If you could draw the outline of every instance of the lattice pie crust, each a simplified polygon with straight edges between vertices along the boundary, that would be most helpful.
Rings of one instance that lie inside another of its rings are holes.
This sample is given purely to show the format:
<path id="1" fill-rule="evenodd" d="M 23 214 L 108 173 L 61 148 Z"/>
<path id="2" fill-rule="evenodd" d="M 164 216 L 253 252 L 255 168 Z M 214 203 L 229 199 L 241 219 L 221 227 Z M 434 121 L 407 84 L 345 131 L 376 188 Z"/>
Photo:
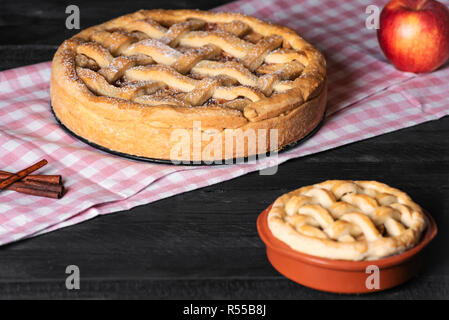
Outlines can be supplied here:
<path id="1" fill-rule="evenodd" d="M 375 181 L 352 181 L 330 180 L 315 185 L 303 187 L 279 197 L 274 203 L 268 215 L 268 224 L 272 234 L 295 250 L 308 254 L 331 259 L 352 260 L 372 260 L 398 254 L 416 245 L 419 241 L 422 233 L 426 226 L 426 221 L 421 208 L 404 192 Z"/>
<path id="2" fill-rule="evenodd" d="M 290 29 L 264 22 L 252 17 L 231 13 L 217 13 L 187 10 L 142 10 L 84 30 L 62 44 L 57 51 L 53 60 L 51 84 L 51 99 L 53 108 L 60 121 L 76 134 L 109 149 L 134 155 L 171 160 L 170 151 L 179 141 L 173 139 L 173 130 L 184 129 L 192 138 L 197 130 L 206 135 L 209 140 L 225 144 L 225 135 L 244 136 L 246 130 L 277 129 L 278 141 L 270 143 L 270 134 L 266 136 L 266 148 L 258 151 L 255 145 L 246 145 L 242 153 L 233 149 L 231 156 L 245 156 L 280 148 L 305 136 L 319 123 L 325 110 L 326 98 L 326 78 L 325 61 L 321 53 Z M 224 154 L 204 154 L 207 142 L 199 148 L 203 161 L 224 158 Z M 193 151 L 186 160 L 193 160 Z M 191 139 L 188 147 L 193 149 Z"/>

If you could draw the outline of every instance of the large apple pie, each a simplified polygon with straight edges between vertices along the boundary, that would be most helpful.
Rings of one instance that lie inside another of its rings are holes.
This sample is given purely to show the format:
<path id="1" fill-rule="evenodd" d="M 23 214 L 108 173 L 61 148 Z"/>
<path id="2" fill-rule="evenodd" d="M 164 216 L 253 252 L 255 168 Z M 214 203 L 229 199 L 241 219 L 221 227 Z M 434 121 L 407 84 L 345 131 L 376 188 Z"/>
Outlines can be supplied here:
<path id="1" fill-rule="evenodd" d="M 352 260 L 372 260 L 398 254 L 413 247 L 419 242 L 422 233 L 426 227 L 426 220 L 422 210 L 408 195 L 399 190 L 375 181 L 360 181 L 330 180 L 318 184 L 304 187 L 283 195 L 275 201 L 268 215 L 268 225 L 273 235 L 295 250 L 312 255 L 331 259 Z"/>
<path id="2" fill-rule="evenodd" d="M 86 29 L 64 42 L 57 51 L 53 59 L 51 83 L 51 103 L 57 118 L 73 133 L 93 143 L 114 151 L 144 157 L 174 160 L 210 160 L 244 157 L 279 149 L 304 137 L 318 125 L 325 111 L 326 99 L 326 72 L 325 61 L 321 53 L 292 30 L 247 16 L 233 13 L 218 13 L 189 10 L 141 10 Z M 240 138 L 245 143 L 237 143 Z"/>

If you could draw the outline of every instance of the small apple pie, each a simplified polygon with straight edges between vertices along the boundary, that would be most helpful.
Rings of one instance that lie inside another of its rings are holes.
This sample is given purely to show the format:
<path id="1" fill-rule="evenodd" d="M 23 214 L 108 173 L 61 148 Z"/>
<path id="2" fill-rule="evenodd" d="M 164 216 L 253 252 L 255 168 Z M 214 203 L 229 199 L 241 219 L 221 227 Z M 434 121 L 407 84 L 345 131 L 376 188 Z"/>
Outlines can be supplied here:
<path id="1" fill-rule="evenodd" d="M 419 241 L 426 226 L 426 219 L 420 206 L 413 202 L 409 196 L 402 191 L 374 181 L 352 181 L 330 180 L 317 184 L 304 187 L 283 195 L 275 201 L 268 215 L 268 226 L 273 235 L 295 250 L 311 255 L 332 259 L 351 260 L 372 260 L 394 255 L 401 253 L 415 246 Z"/>
<path id="2" fill-rule="evenodd" d="M 60 122 L 75 134 L 93 143 L 111 150 L 131 155 L 170 160 L 214 160 L 249 156 L 279 149 L 304 137 L 316 127 L 323 117 L 326 104 L 326 70 L 325 61 L 321 53 L 292 30 L 247 16 L 233 13 L 219 13 L 190 10 L 141 10 L 86 29 L 64 42 L 57 51 L 53 59 L 51 83 L 51 100 L 53 109 Z M 243 144 L 232 142 L 242 138 Z"/>

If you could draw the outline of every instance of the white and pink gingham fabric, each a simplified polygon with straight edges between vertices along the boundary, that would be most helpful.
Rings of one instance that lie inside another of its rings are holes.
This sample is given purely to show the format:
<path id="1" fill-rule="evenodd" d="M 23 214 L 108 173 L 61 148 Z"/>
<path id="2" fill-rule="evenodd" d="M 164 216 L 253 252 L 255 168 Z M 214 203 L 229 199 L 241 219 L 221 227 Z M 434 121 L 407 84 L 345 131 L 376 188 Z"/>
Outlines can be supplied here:
<path id="1" fill-rule="evenodd" d="M 329 98 L 327 117 L 321 130 L 303 144 L 274 158 L 262 160 L 255 163 L 213 167 L 194 167 L 163 165 L 138 162 L 103 153 L 66 134 L 58 125 L 51 114 L 49 100 L 49 82 L 51 66 L 48 62 L 0 72 L 0 169 L 15 172 L 45 157 L 50 163 L 39 172 L 45 174 L 62 174 L 68 192 L 62 199 L 56 200 L 23 195 L 9 191 L 0 192 L 0 245 L 81 222 L 99 215 L 123 210 L 243 175 L 249 172 L 276 165 L 293 158 L 310 154 L 439 118 L 449 114 L 449 66 L 430 74 L 418 75 L 396 71 L 384 58 L 377 44 L 376 31 L 365 29 L 366 7 L 371 4 L 385 5 L 385 1 L 298 0 L 280 1 L 243 0 L 229 4 L 216 10 L 241 12 L 284 25 L 296 30 L 325 53 L 328 62 Z"/>

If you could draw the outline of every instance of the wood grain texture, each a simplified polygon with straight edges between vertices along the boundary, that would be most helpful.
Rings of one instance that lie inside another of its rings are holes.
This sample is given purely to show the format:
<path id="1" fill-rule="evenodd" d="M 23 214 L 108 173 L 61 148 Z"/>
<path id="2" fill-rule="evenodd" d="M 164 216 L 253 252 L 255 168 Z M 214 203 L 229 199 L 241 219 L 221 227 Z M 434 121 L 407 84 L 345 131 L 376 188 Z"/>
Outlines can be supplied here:
<path id="1" fill-rule="evenodd" d="M 449 116 L 440 120 L 427 123 L 288 162 L 280 166 L 277 175 L 261 177 L 257 172 L 212 186 L 186 193 L 126 211 L 104 216 L 41 236 L 0 247 L 0 298 L 150 298 L 165 299 L 178 298 L 189 299 L 206 298 L 293 299 L 386 299 L 449 298 L 449 232 Z M 284 278 L 272 268 L 266 258 L 264 247 L 257 234 L 256 221 L 258 214 L 280 195 L 300 186 L 334 178 L 339 179 L 376 179 L 406 191 L 417 202 L 434 215 L 439 227 L 439 234 L 426 251 L 426 263 L 418 276 L 402 286 L 376 294 L 357 296 L 344 296 L 318 292 L 298 285 Z M 71 35 L 64 28 L 65 6 L 70 3 L 42 0 L 28 4 L 29 9 L 24 11 L 24 2 L 0 1 L 0 27 L 3 35 L 0 40 L 1 69 L 50 60 L 59 42 Z M 106 7 L 98 1 L 78 1 L 81 10 L 82 28 L 142 8 L 210 8 L 224 1 L 126 1 L 112 1 Z M 65 290 L 65 267 L 71 264 L 79 265 L 81 275 L 81 289 L 76 291 Z"/>

